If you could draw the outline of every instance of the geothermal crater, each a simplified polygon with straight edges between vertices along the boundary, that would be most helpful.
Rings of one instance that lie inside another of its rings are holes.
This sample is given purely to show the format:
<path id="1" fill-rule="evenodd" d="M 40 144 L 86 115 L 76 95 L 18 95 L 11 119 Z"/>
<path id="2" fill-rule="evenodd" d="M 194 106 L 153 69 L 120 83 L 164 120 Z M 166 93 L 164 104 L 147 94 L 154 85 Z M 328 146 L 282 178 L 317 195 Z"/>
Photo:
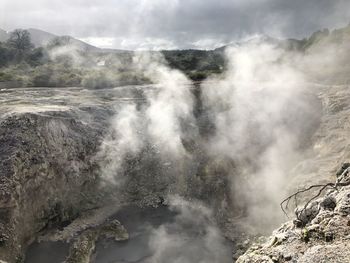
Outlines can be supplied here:
<path id="1" fill-rule="evenodd" d="M 179 133 L 168 136 L 166 129 L 154 132 L 146 114 L 153 110 L 152 114 L 158 114 L 158 108 L 152 108 L 152 98 L 167 97 L 157 85 L 141 85 L 95 90 L 76 88 L 30 88 L 4 89 L 0 91 L 2 103 L 0 108 L 1 168 L 1 228 L 0 251 L 9 262 L 85 262 L 177 262 L 232 262 L 249 244 L 248 237 L 267 231 L 274 226 L 270 220 L 280 222 L 280 218 L 263 213 L 253 216 L 256 207 L 269 209 L 268 193 L 264 189 L 256 199 L 249 198 L 249 191 L 260 191 L 254 184 L 254 175 L 262 169 L 259 159 L 276 141 L 274 135 L 261 133 L 256 123 L 252 122 L 247 135 L 252 142 L 242 156 L 220 155 L 215 149 L 211 152 L 207 142 L 217 135 L 215 115 L 233 110 L 222 104 L 216 113 L 206 104 L 200 87 L 193 85 L 186 87 L 193 99 L 192 108 L 181 109 L 190 112 L 193 117 L 180 116 L 178 124 Z M 283 108 L 287 113 L 274 120 L 293 132 L 296 151 L 306 153 L 313 144 L 311 139 L 321 124 L 321 99 L 311 92 L 299 95 L 301 107 L 286 103 Z M 163 123 L 156 123 L 154 127 L 161 128 Z M 154 143 L 156 136 L 163 144 Z M 167 125 L 168 119 L 160 119 Z M 255 221 L 256 227 L 250 228 Z"/>

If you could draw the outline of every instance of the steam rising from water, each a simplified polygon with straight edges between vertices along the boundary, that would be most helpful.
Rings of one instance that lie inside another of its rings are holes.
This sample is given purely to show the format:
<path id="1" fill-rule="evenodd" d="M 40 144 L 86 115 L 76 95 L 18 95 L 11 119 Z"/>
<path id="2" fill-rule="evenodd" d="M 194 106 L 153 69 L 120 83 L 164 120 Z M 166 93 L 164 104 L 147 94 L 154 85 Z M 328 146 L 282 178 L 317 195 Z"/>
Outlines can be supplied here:
<path id="1" fill-rule="evenodd" d="M 302 149 L 308 134 L 314 123 L 308 121 L 314 117 L 313 106 L 309 103 L 304 76 L 296 68 L 289 58 L 288 52 L 259 39 L 243 45 L 230 48 L 226 51 L 228 66 L 224 75 L 213 78 L 201 85 L 202 95 L 202 104 L 209 116 L 209 120 L 214 126 L 214 132 L 206 139 L 200 137 L 193 117 L 194 100 L 191 90 L 191 83 L 181 72 L 170 69 L 166 66 L 162 57 L 156 53 L 139 53 L 134 58 L 135 69 L 141 72 L 156 84 L 154 90 L 145 91 L 147 103 L 136 108 L 132 105 L 126 106 L 117 114 L 112 123 L 114 134 L 107 137 L 102 147 L 102 156 L 106 156 L 107 164 L 103 166 L 102 173 L 105 179 L 119 182 L 121 176 L 120 169 L 127 154 L 136 155 L 146 144 L 152 144 L 158 151 L 161 158 L 170 160 L 195 160 L 194 155 L 200 151 L 202 156 L 210 160 L 204 170 L 212 172 L 210 165 L 219 166 L 219 159 L 235 163 L 226 167 L 224 172 L 214 175 L 202 174 L 202 179 L 194 178 L 197 171 L 185 170 L 192 179 L 187 182 L 199 182 L 196 187 L 209 177 L 213 180 L 221 180 L 227 176 L 230 183 L 230 200 L 221 200 L 232 204 L 244 218 L 244 222 L 261 230 L 268 230 L 281 220 L 278 203 L 285 194 L 288 183 L 288 173 L 302 156 Z M 195 138 L 197 151 L 189 152 L 184 145 L 184 138 L 191 132 L 190 138 Z M 167 238 L 170 243 L 177 242 L 177 237 L 169 236 L 163 228 L 158 234 Z M 192 185 L 184 185 L 180 172 L 175 183 L 188 188 L 190 193 Z M 228 206 L 229 210 L 234 208 Z"/>
<path id="2" fill-rule="evenodd" d="M 171 196 L 169 200 L 170 208 L 178 213 L 174 222 L 163 225 L 153 231 L 150 242 L 150 246 L 154 253 L 152 257 L 147 262 L 154 263 L 167 262 L 190 263 L 194 262 L 209 263 L 219 263 L 231 262 L 231 254 L 225 245 L 225 240 L 222 236 L 219 230 L 215 225 L 212 213 L 209 208 L 198 202 L 190 202 L 185 200 L 178 196 Z M 187 226 L 185 230 L 177 228 L 180 226 Z M 201 235 L 201 239 L 197 238 Z"/>

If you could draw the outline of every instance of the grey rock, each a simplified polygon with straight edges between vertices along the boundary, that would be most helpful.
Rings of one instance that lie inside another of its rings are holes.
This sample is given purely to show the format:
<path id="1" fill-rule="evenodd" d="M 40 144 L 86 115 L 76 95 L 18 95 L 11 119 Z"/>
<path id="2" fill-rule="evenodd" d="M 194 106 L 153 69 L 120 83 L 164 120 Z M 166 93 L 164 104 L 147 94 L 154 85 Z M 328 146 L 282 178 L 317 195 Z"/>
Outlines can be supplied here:
<path id="1" fill-rule="evenodd" d="M 327 210 L 334 210 L 336 206 L 336 199 L 332 196 L 326 196 L 320 203 L 321 208 Z"/>
<path id="2" fill-rule="evenodd" d="M 267 243 L 260 248 L 251 248 L 236 261 L 239 263 L 253 263 L 268 262 L 267 257 L 272 259 L 281 252 L 282 257 L 276 262 L 283 262 L 312 263 L 316 262 L 327 263 L 337 263 L 350 262 L 350 249 L 348 240 L 350 233 L 350 208 L 350 186 L 339 187 L 337 192 L 333 191 L 329 192 L 323 197 L 311 203 L 302 214 L 298 209 L 295 214 L 300 217 L 294 222 L 299 222 L 299 226 L 292 222 L 284 224 L 274 232 L 272 237 L 275 238 L 274 244 Z M 284 239 L 276 238 L 280 235 L 284 235 Z M 288 226 L 295 225 L 292 227 Z"/>
<path id="3" fill-rule="evenodd" d="M 295 215 L 296 215 L 298 220 L 300 221 L 302 226 L 306 225 L 307 224 L 316 217 L 320 210 L 319 203 L 318 201 L 315 201 L 311 203 L 306 207 L 299 207 L 295 209 Z"/>

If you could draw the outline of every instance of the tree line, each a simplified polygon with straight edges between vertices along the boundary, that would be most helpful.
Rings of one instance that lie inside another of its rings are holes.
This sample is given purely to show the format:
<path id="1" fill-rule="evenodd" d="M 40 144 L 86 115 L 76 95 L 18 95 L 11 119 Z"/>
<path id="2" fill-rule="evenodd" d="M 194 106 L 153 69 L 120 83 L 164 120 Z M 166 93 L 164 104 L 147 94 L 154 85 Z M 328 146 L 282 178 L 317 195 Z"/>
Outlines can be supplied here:
<path id="1" fill-rule="evenodd" d="M 131 67 L 133 58 L 133 52 L 129 51 L 114 53 L 102 52 L 85 50 L 75 44 L 71 37 L 67 36 L 59 36 L 52 39 L 48 44 L 43 47 L 35 47 L 32 42 L 30 34 L 27 30 L 17 29 L 10 33 L 9 38 L 4 42 L 0 42 L 0 82 L 4 82 L 13 81 L 22 86 L 44 86 L 48 87 L 65 86 L 83 86 L 93 88 L 99 88 L 129 84 L 135 84 L 148 83 L 149 81 L 141 72 L 137 72 Z M 177 69 L 183 72 L 191 79 L 195 81 L 205 79 L 208 75 L 221 73 L 224 67 L 224 61 L 223 56 L 220 52 L 199 50 L 175 50 L 171 51 L 160 51 L 169 67 Z M 98 66 L 101 61 L 103 66 Z"/>
<path id="2" fill-rule="evenodd" d="M 18 63 L 25 62 L 32 66 L 36 66 L 47 62 L 48 57 L 44 48 L 40 47 L 35 48 L 32 42 L 31 43 L 31 38 L 30 34 L 27 30 L 17 29 L 10 33 L 8 40 L 4 42 L 0 42 L 0 67 L 3 67 Z"/>

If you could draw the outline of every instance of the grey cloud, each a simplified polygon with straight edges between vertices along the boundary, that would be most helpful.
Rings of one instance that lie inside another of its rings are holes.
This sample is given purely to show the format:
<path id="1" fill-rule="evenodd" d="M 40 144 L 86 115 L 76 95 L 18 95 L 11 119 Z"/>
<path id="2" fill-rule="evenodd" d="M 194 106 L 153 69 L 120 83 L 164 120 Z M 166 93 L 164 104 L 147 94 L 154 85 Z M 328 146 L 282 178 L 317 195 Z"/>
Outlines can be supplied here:
<path id="1" fill-rule="evenodd" d="M 195 43 L 209 43 L 208 48 L 215 46 L 212 40 L 216 39 L 219 44 L 239 39 L 254 34 L 267 34 L 278 37 L 303 37 L 314 31 L 325 27 L 332 28 L 346 25 L 350 20 L 350 1 L 344 0 L 187 0 L 107 0 L 103 1 L 91 0 L 29 0 L 25 1 L 15 0 L 0 0 L 0 28 L 6 29 L 35 27 L 58 34 L 70 34 L 78 38 L 87 39 L 109 38 L 111 47 L 136 49 L 141 48 L 181 48 L 206 47 Z"/>

